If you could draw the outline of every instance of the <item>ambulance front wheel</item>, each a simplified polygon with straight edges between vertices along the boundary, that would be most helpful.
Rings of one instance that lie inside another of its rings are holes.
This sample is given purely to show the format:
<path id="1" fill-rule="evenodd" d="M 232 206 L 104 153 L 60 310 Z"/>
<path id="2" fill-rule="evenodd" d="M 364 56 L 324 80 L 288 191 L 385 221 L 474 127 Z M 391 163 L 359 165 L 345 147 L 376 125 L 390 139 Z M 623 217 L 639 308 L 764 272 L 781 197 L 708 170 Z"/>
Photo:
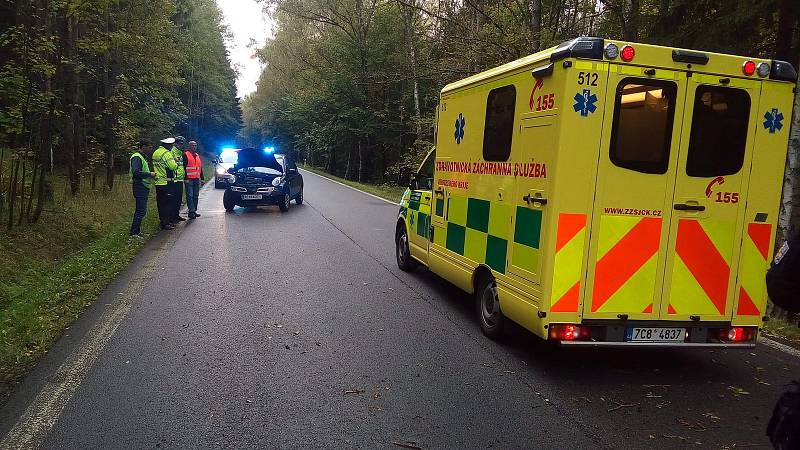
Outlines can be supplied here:
<path id="1" fill-rule="evenodd" d="M 503 333 L 505 325 L 505 318 L 500 308 L 499 299 L 495 280 L 490 276 L 486 276 L 480 283 L 476 292 L 476 305 L 479 323 L 482 331 L 486 336 L 492 339 L 497 339 L 501 337 Z"/>
<path id="2" fill-rule="evenodd" d="M 413 259 L 410 254 L 409 241 L 407 232 L 405 226 L 399 223 L 396 235 L 396 259 L 398 267 L 402 270 L 407 272 L 414 270 L 417 264 Z"/>

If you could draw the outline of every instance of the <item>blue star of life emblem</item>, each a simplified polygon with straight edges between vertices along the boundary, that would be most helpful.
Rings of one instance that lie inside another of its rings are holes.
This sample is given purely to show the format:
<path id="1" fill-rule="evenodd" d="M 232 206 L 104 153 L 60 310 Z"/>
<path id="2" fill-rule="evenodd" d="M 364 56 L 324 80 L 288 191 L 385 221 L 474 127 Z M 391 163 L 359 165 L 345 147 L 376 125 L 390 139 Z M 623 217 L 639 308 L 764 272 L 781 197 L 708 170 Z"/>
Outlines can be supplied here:
<path id="1" fill-rule="evenodd" d="M 784 116 L 777 108 L 773 108 L 772 110 L 765 113 L 764 116 L 765 120 L 763 124 L 764 128 L 769 130 L 770 133 L 773 134 L 777 131 L 781 130 L 783 126 L 782 122 L 784 118 Z"/>
<path id="2" fill-rule="evenodd" d="M 584 89 L 582 93 L 577 93 L 574 98 L 575 102 L 573 106 L 575 112 L 579 112 L 582 117 L 587 117 L 590 113 L 594 113 L 597 108 L 595 104 L 598 99 L 596 95 L 591 93 L 590 89 Z"/>
<path id="3" fill-rule="evenodd" d="M 462 113 L 459 113 L 458 117 L 455 122 L 455 130 L 454 137 L 457 144 L 461 144 L 460 143 L 464 138 L 465 120 Z"/>

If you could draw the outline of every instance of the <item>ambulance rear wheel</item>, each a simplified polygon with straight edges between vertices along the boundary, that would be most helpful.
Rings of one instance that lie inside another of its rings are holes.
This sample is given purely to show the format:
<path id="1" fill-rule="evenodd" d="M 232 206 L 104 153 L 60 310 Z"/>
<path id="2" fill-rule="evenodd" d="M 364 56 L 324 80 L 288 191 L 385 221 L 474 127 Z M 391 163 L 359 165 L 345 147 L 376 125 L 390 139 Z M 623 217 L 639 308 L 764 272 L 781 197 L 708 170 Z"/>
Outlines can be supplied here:
<path id="1" fill-rule="evenodd" d="M 407 272 L 414 270 L 417 264 L 413 259 L 410 254 L 408 235 L 404 226 L 399 226 L 396 238 L 396 258 L 398 267 L 402 270 Z"/>
<path id="2" fill-rule="evenodd" d="M 482 332 L 488 337 L 492 339 L 497 339 L 501 337 L 503 333 L 505 325 L 505 318 L 500 308 L 499 299 L 495 280 L 491 277 L 486 277 L 482 282 L 476 292 L 476 304 L 478 319 Z"/>

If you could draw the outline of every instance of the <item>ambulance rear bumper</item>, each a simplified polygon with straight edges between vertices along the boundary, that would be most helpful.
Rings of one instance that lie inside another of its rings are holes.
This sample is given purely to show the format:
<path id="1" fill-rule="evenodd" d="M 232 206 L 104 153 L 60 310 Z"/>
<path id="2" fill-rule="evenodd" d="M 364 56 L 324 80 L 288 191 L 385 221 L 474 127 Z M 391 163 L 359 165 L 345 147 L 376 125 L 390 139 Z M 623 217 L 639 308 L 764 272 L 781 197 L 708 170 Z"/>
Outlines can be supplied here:
<path id="1" fill-rule="evenodd" d="M 755 342 L 733 343 L 702 343 L 680 342 L 605 342 L 583 341 L 558 341 L 562 346 L 571 347 L 595 347 L 618 348 L 729 348 L 750 349 L 755 347 Z"/>

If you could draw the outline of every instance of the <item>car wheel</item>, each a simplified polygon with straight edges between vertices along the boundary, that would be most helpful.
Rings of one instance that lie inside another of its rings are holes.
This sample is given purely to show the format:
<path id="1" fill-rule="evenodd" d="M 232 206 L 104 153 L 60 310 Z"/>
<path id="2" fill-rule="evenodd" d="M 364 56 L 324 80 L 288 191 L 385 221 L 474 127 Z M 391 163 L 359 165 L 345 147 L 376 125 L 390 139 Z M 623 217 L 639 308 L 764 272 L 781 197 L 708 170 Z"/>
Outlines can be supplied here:
<path id="1" fill-rule="evenodd" d="M 229 194 L 228 196 L 228 192 L 227 190 L 225 194 L 223 197 L 223 205 L 226 211 L 231 213 L 234 209 L 236 205 L 233 199 Z"/>
<path id="2" fill-rule="evenodd" d="M 505 318 L 500 308 L 499 299 L 495 280 L 488 275 L 475 292 L 476 298 L 476 306 L 479 324 L 483 333 L 488 337 L 492 339 L 497 339 L 501 337 L 503 333 L 505 325 Z"/>
<path id="3" fill-rule="evenodd" d="M 404 271 L 413 271 L 416 267 L 416 261 L 411 257 L 410 252 L 408 236 L 405 226 L 400 226 L 396 239 L 396 260 L 399 268 Z"/>
<path id="4" fill-rule="evenodd" d="M 295 201 L 297 205 L 302 205 L 303 201 L 303 188 L 301 188 L 301 189 L 296 197 Z"/>
<path id="5" fill-rule="evenodd" d="M 279 205 L 279 207 L 282 212 L 286 212 L 289 210 L 290 206 L 291 198 L 289 194 L 285 193 L 283 199 Z"/>

